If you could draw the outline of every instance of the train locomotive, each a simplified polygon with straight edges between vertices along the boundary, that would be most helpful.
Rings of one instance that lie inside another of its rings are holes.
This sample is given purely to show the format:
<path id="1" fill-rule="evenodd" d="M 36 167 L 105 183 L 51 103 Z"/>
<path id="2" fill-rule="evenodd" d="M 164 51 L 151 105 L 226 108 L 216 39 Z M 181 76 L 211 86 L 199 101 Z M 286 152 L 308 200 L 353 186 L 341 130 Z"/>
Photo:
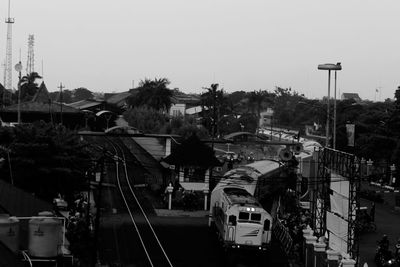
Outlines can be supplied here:
<path id="1" fill-rule="evenodd" d="M 263 208 L 258 199 L 266 194 L 270 194 L 271 184 L 283 184 L 280 186 L 288 186 L 290 179 L 296 182 L 297 172 L 295 169 L 304 169 L 313 156 L 314 150 L 321 147 L 318 142 L 303 140 L 300 145 L 283 146 L 279 154 L 280 160 L 262 160 L 233 169 L 226 173 L 211 193 L 209 221 L 209 226 L 215 228 L 218 236 L 224 248 L 239 249 L 254 249 L 263 251 L 268 250 L 271 240 L 273 218 L 270 213 Z M 295 180 L 290 175 L 291 171 L 294 175 Z M 290 167 L 292 161 L 297 163 Z"/>
<path id="2" fill-rule="evenodd" d="M 250 249 L 263 251 L 268 249 L 271 239 L 272 216 L 265 210 L 262 207 L 255 197 L 250 194 L 244 187 L 236 184 L 234 180 L 227 180 L 220 182 L 212 192 L 210 202 L 210 209 L 209 226 L 215 229 L 222 244 L 225 249 Z"/>

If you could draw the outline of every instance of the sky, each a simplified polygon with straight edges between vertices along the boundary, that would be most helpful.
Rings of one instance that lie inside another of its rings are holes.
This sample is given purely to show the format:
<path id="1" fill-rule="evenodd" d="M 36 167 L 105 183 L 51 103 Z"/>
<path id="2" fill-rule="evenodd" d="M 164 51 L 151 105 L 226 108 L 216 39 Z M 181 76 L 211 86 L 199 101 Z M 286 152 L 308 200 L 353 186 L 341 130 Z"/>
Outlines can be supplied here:
<path id="1" fill-rule="evenodd" d="M 67 90 L 83 87 L 95 92 L 124 92 L 146 78 L 167 78 L 171 81 L 170 88 L 178 88 L 185 93 L 201 93 L 213 83 L 218 83 L 226 92 L 262 90 L 273 91 L 276 86 L 291 88 L 309 98 L 321 98 L 328 95 L 328 72 L 316 69 L 319 64 L 341 62 L 343 69 L 337 73 L 337 96 L 344 92 L 358 93 L 361 98 L 379 101 L 394 97 L 394 92 L 400 84 L 400 1 L 394 0 L 211 0 L 64 0 L 11 0 L 11 17 L 16 18 L 13 27 L 13 66 L 19 61 L 20 53 L 22 63 L 26 68 L 29 34 L 35 34 L 35 71 L 42 75 L 49 91 L 56 91 L 61 82 Z M 3 85 L 3 65 L 6 55 L 6 45 L 8 0 L 0 0 L 0 43 L 1 81 Z M 18 73 L 12 68 L 13 83 L 16 88 Z M 332 77 L 330 96 L 334 91 L 334 81 Z"/>

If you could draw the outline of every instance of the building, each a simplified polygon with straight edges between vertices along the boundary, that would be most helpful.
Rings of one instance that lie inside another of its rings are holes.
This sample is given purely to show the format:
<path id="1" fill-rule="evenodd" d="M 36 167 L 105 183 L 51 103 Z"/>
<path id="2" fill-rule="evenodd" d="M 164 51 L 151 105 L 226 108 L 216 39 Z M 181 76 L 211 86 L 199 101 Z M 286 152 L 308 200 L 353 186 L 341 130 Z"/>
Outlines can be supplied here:
<path id="1" fill-rule="evenodd" d="M 130 91 L 118 93 L 105 93 L 104 96 L 104 101 L 108 104 L 113 105 L 121 109 L 122 110 L 126 110 L 128 107 L 128 98 L 134 95 L 138 92 L 138 90 L 132 89 Z"/>
<path id="2" fill-rule="evenodd" d="M 274 112 L 272 108 L 269 108 L 265 111 L 260 112 L 259 127 L 260 128 L 262 128 L 271 127 L 273 122 L 273 118 Z"/>
<path id="3" fill-rule="evenodd" d="M 215 157 L 213 149 L 202 142 L 196 135 L 192 135 L 175 148 L 169 156 L 165 157 L 162 161 L 170 166 L 168 167 L 173 170 L 173 175 L 171 175 L 171 181 L 174 185 L 177 181 L 185 190 L 202 191 L 206 188 L 210 189 L 210 172 L 214 167 L 222 165 L 220 161 Z"/>
<path id="4" fill-rule="evenodd" d="M 357 93 L 342 93 L 341 98 L 341 100 L 349 100 L 353 99 L 354 100 L 358 103 L 362 101 L 362 100 Z"/>
<path id="5" fill-rule="evenodd" d="M 192 115 L 201 112 L 201 107 L 199 106 L 200 102 L 200 97 L 196 95 L 187 95 L 183 93 L 179 92 L 180 93 L 175 93 L 171 100 L 173 104 L 172 104 L 168 113 L 171 117 L 186 116 L 186 114 Z"/>
<path id="6" fill-rule="evenodd" d="M 22 123 L 31 123 L 37 121 L 43 121 L 57 124 L 62 122 L 67 128 L 75 128 L 80 125 L 84 125 L 85 122 L 83 113 L 78 109 L 69 106 L 63 103 L 55 102 L 51 101 L 48 91 L 44 82 L 42 82 L 35 95 L 31 101 L 23 102 L 20 105 L 16 104 L 4 107 L 0 112 L 1 117 L 4 122 L 10 123 L 14 123 L 18 122 L 18 113 L 20 113 Z"/>

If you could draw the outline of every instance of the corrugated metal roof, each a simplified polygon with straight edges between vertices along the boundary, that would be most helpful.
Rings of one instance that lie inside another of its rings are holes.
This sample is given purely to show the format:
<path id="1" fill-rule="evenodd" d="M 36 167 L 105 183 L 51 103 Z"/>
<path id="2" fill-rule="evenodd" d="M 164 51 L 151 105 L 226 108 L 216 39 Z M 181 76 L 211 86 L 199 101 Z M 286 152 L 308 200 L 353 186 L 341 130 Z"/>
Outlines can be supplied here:
<path id="1" fill-rule="evenodd" d="M 67 104 L 66 105 L 74 108 L 82 110 L 101 105 L 103 104 L 103 101 L 91 100 L 87 99 L 89 100 L 83 100 Z"/>

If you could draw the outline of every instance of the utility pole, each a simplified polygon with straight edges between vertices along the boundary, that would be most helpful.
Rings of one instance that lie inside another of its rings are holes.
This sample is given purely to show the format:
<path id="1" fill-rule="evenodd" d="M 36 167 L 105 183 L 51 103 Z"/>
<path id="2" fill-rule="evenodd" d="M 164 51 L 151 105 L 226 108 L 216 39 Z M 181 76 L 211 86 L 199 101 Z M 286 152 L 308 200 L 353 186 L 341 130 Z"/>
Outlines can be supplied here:
<path id="1" fill-rule="evenodd" d="M 60 121 L 62 126 L 63 124 L 63 107 L 62 109 L 63 103 L 63 91 L 62 93 L 63 88 L 64 88 L 66 87 L 62 85 L 62 84 L 61 82 L 59 87 L 58 87 L 60 90 L 60 95 L 59 99 L 60 105 Z"/>
<path id="2" fill-rule="evenodd" d="M 21 75 L 22 65 L 20 60 L 19 63 L 15 65 L 15 70 L 19 73 L 18 88 L 18 117 L 17 119 L 19 125 L 21 122 L 21 88 Z"/>
<path id="3" fill-rule="evenodd" d="M 100 169 L 100 177 L 98 187 L 98 192 L 96 202 L 96 211 L 94 239 L 94 244 L 93 248 L 91 266 L 94 267 L 96 266 L 98 258 L 98 239 L 100 224 L 101 203 L 102 195 L 102 184 L 104 176 L 105 164 L 105 150 L 103 150 L 103 154 L 101 158 L 99 159 Z"/>

